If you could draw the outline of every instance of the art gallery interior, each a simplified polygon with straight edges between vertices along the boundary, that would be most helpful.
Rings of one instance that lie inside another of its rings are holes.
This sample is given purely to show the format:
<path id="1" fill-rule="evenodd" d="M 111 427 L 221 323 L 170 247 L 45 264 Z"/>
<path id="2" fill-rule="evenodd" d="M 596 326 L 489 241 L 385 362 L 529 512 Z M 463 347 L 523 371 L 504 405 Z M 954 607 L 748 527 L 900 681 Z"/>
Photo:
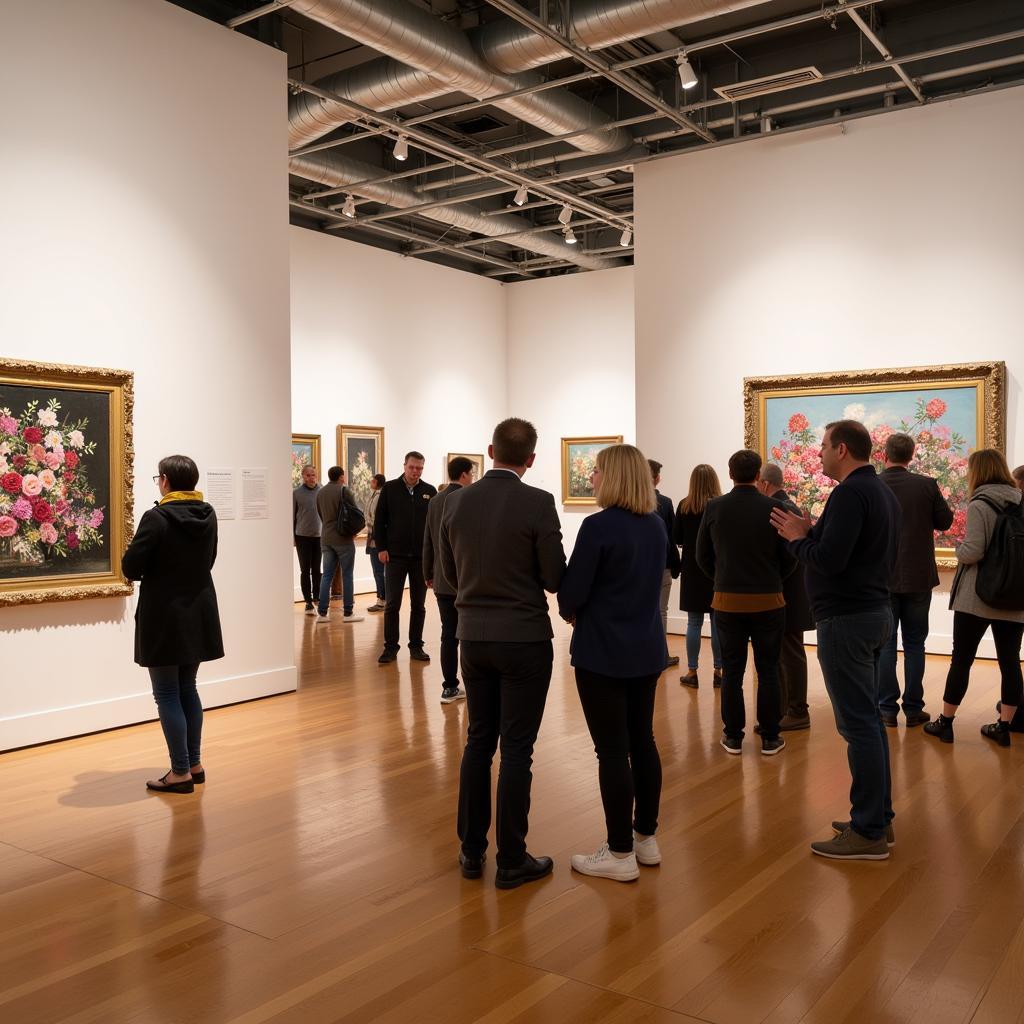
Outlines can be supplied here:
<path id="1" fill-rule="evenodd" d="M 556 495 L 567 554 L 590 507 L 562 504 L 562 438 L 619 435 L 664 464 L 661 491 L 678 501 L 697 462 L 723 467 L 745 440 L 744 379 L 1003 362 L 1002 441 L 1011 466 L 1023 463 L 1024 7 L 1015 0 L 422 0 L 41 0 L 5 6 L 0 117 L 0 358 L 126 370 L 134 375 L 132 466 L 135 521 L 158 497 L 151 478 L 162 455 L 181 450 L 209 468 L 266 469 L 267 514 L 222 521 L 215 577 L 227 655 L 201 670 L 210 789 L 177 799 L 143 789 L 166 757 L 147 676 L 133 661 L 135 596 L 0 604 L 0 935 L 0 1017 L 10 1022 L 671 1021 L 975 1021 L 1024 1021 L 1024 743 L 993 752 L 977 736 L 1000 692 L 995 662 L 979 662 L 955 748 L 942 749 L 903 727 L 890 735 L 902 839 L 886 864 L 834 865 L 808 856 L 807 843 L 849 806 L 846 757 L 812 653 L 812 724 L 779 759 L 721 758 L 715 693 L 682 691 L 672 671 L 661 683 L 655 728 L 665 767 L 661 867 L 627 887 L 571 874 L 568 855 L 599 842 L 602 822 L 594 757 L 568 660 L 569 627 L 555 619 L 556 669 L 535 759 L 530 843 L 556 859 L 551 880 L 510 893 L 459 878 L 454 806 L 467 706 L 437 704 L 438 665 L 378 667 L 380 617 L 315 635 L 298 599 L 290 520 L 289 435 L 319 434 L 326 469 L 342 423 L 384 427 L 386 476 L 398 476 L 406 450 L 426 454 L 425 480 L 441 484 L 447 452 L 485 452 L 495 422 L 514 414 L 536 423 L 540 445 L 527 481 Z M 948 570 L 931 604 L 927 695 L 938 706 L 952 641 Z M 373 599 L 369 561 L 360 548 L 355 565 L 360 607 Z M 672 595 L 669 649 L 681 652 L 684 616 Z M 440 627 L 428 596 L 427 650 Z"/>

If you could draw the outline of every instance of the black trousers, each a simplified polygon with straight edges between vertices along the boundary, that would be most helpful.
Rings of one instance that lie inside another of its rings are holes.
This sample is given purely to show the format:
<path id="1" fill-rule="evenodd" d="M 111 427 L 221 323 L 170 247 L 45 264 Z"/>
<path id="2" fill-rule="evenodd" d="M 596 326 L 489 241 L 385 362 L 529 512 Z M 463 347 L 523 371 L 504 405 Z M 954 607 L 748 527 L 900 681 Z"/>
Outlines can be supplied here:
<path id="1" fill-rule="evenodd" d="M 410 600 L 409 648 L 423 648 L 423 628 L 425 617 L 426 584 L 422 569 L 422 559 L 391 556 L 385 567 L 385 586 L 386 600 L 384 618 L 385 649 L 397 651 L 400 646 L 399 619 L 405 585 L 408 578 Z"/>
<path id="2" fill-rule="evenodd" d="M 491 764 L 500 739 L 501 749 L 497 786 L 496 859 L 498 867 L 518 867 L 525 860 L 532 777 L 532 755 L 549 688 L 553 657 L 553 644 L 549 641 L 520 643 L 461 641 L 461 664 L 468 705 L 468 735 L 461 765 L 457 831 L 465 855 L 480 858 L 488 846 L 487 836 L 491 821 Z"/>
<path id="3" fill-rule="evenodd" d="M 444 689 L 455 689 L 458 685 L 458 672 L 459 642 L 457 638 L 457 631 L 459 618 L 454 595 L 442 595 L 435 592 L 441 623 L 440 659 Z"/>
<path id="4" fill-rule="evenodd" d="M 802 718 L 808 715 L 807 693 L 808 685 L 808 665 L 803 632 L 784 632 L 779 663 L 780 705 L 782 714 Z"/>
<path id="5" fill-rule="evenodd" d="M 763 740 L 777 739 L 780 707 L 779 662 L 784 632 L 785 608 L 755 613 L 715 612 L 723 665 L 721 692 L 721 709 L 725 735 L 739 739 L 743 738 L 746 722 L 743 689 L 743 678 L 746 667 L 748 642 L 752 645 L 757 676 L 757 716 Z"/>
<path id="6" fill-rule="evenodd" d="M 955 610 L 953 626 L 953 649 L 950 667 L 948 671 L 943 701 L 958 707 L 962 702 L 968 687 L 970 670 L 976 657 L 979 645 L 987 629 L 991 626 L 1001 677 L 1001 701 L 1008 707 L 1021 706 L 1024 684 L 1020 661 L 1021 646 L 1024 635 L 1024 624 L 1005 620 L 986 619 Z"/>
<path id="7" fill-rule="evenodd" d="M 300 568 L 300 586 L 303 598 L 307 603 L 318 600 L 321 584 L 321 537 L 307 537 L 295 535 L 294 541 Z"/>
<path id="8" fill-rule="evenodd" d="M 641 835 L 654 835 L 657 829 L 662 779 L 662 768 L 653 732 L 653 716 L 658 675 L 630 678 L 615 678 L 576 668 L 575 673 L 580 699 L 599 762 L 599 784 L 606 821 L 608 846 L 613 852 L 630 853 L 633 849 L 633 828 Z"/>

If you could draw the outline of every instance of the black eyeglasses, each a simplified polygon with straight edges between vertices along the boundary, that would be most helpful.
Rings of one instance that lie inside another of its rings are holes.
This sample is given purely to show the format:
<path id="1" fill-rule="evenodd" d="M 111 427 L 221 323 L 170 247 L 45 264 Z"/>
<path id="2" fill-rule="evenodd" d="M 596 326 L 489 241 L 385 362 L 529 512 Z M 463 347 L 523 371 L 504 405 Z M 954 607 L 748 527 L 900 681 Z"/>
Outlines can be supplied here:
<path id="1" fill-rule="evenodd" d="M 153 476 L 152 479 L 154 483 L 159 483 L 160 480 L 163 479 L 163 474 L 160 474 Z"/>

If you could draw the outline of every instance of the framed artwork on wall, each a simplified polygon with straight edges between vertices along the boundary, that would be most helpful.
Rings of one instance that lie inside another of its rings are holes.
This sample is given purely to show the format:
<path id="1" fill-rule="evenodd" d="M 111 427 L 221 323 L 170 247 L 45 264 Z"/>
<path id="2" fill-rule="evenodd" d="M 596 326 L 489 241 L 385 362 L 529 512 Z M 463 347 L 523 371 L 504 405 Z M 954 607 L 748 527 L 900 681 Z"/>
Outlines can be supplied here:
<path id="1" fill-rule="evenodd" d="M 133 533 L 133 374 L 129 371 L 15 361 L 0 359 L 0 605 L 131 595 L 133 586 L 121 573 L 121 556 Z"/>
<path id="2" fill-rule="evenodd" d="M 441 480 L 442 484 L 447 485 L 448 481 L 448 466 L 453 459 L 460 457 L 469 459 L 473 464 L 473 468 L 474 480 L 480 480 L 485 472 L 484 454 L 450 453 L 446 454 Z"/>
<path id="3" fill-rule="evenodd" d="M 866 424 L 874 444 L 872 463 L 879 469 L 883 468 L 885 440 L 894 432 L 908 433 L 917 443 L 911 470 L 935 477 L 955 516 L 951 529 L 935 537 L 936 559 L 940 568 L 955 568 L 954 544 L 963 538 L 966 520 L 968 455 L 977 448 L 1005 448 L 1005 364 L 1001 362 L 972 363 L 744 379 L 745 444 L 782 468 L 785 487 L 797 503 L 814 517 L 819 516 L 835 483 L 821 472 L 820 444 L 826 422 L 851 418 Z"/>
<path id="4" fill-rule="evenodd" d="M 293 489 L 301 485 L 302 481 L 301 476 L 303 470 L 307 465 L 311 465 L 315 468 L 318 482 L 322 481 L 321 450 L 321 435 L 303 434 L 291 434 L 291 476 Z"/>
<path id="5" fill-rule="evenodd" d="M 590 479 L 598 453 L 604 448 L 623 442 L 623 435 L 609 436 L 561 438 L 562 498 L 563 505 L 582 506 L 591 506 L 596 504 L 593 488 Z"/>
<path id="6" fill-rule="evenodd" d="M 370 482 L 375 474 L 384 472 L 384 461 L 385 457 L 384 440 L 385 431 L 383 427 L 340 425 L 336 428 L 337 440 L 337 464 L 343 467 L 346 473 L 346 483 L 361 508 L 365 508 L 371 492 Z"/>

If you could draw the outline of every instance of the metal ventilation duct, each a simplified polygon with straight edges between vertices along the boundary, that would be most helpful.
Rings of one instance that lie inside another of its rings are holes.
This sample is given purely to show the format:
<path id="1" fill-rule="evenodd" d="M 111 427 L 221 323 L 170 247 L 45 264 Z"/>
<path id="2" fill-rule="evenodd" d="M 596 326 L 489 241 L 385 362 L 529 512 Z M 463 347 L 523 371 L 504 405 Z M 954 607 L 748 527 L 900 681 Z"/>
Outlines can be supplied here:
<path id="1" fill-rule="evenodd" d="M 335 151 L 326 151 L 305 157 L 291 158 L 290 173 L 333 187 L 340 187 L 353 182 L 366 182 L 380 174 L 380 168 L 344 156 Z M 427 211 L 420 211 L 418 215 L 471 232 L 488 236 L 507 235 L 520 229 L 525 232 L 537 226 L 524 218 L 513 215 L 484 216 L 478 207 L 467 203 L 440 207 Z M 621 261 L 588 256 L 558 239 L 539 234 L 526 234 L 504 238 L 503 242 L 572 263 L 589 270 L 599 270 L 621 265 Z M 361 184 L 355 191 L 361 196 L 394 208 L 403 209 L 422 204 L 424 196 L 395 182 Z"/>

